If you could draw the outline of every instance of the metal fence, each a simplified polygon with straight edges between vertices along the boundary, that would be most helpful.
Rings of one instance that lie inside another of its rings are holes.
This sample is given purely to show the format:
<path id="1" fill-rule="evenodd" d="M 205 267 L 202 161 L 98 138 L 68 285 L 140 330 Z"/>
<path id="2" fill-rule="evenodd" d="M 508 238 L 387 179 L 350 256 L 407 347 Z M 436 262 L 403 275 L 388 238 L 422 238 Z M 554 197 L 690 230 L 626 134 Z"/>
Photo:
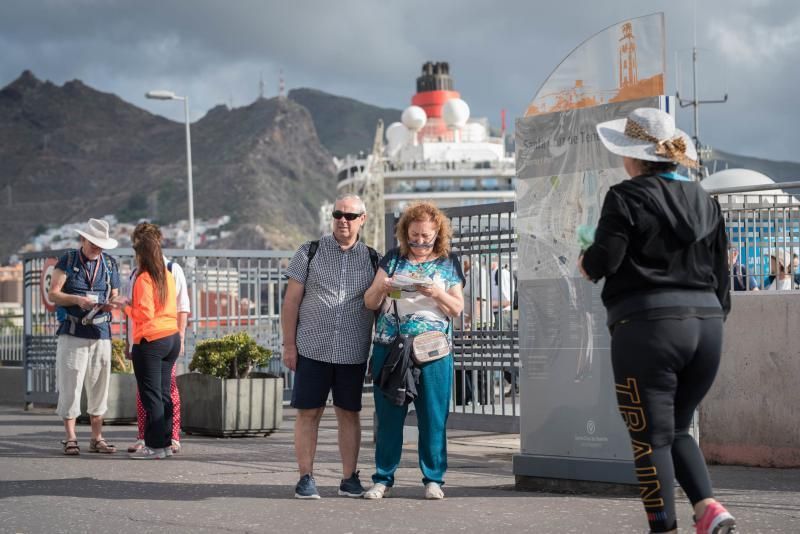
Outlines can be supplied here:
<path id="1" fill-rule="evenodd" d="M 516 302 L 517 243 L 515 206 L 513 202 L 446 209 L 453 228 L 452 249 L 463 261 L 466 281 L 464 313 L 454 321 L 455 378 L 448 424 L 456 428 L 516 432 L 519 427 L 519 392 L 518 313 Z M 195 344 L 202 339 L 247 330 L 258 342 L 274 352 L 268 371 L 284 376 L 287 398 L 293 386 L 293 374 L 281 365 L 280 307 L 285 283 L 282 276 L 293 252 L 166 250 L 167 255 L 184 267 L 194 307 L 186 334 L 186 355 L 192 355 Z M 722 205 L 731 243 L 741 251 L 741 261 L 764 289 L 770 282 L 769 256 L 781 249 L 788 254 L 800 254 L 800 203 L 788 194 L 766 194 L 750 188 L 712 192 Z M 27 382 L 26 402 L 55 403 L 55 314 L 46 302 L 47 271 L 64 250 L 24 255 L 24 328 L 22 333 L 9 330 L 0 331 L 0 356 L 4 362 L 15 362 L 14 349 L 22 344 Z M 127 280 L 134 254 L 129 248 L 113 251 L 120 264 L 122 279 Z M 392 248 L 397 214 L 386 214 L 386 248 Z M 115 335 L 124 335 L 125 323 L 118 316 L 112 325 Z M 188 356 L 178 362 L 185 369 L 188 365 Z M 11 337 L 25 334 L 21 342 Z M 795 264 L 792 277 L 798 272 Z"/>
<path id="2" fill-rule="evenodd" d="M 1 323 L 0 326 L 0 365 L 9 366 L 20 366 L 23 362 L 23 336 L 22 315 L 5 315 L 0 318 Z"/>
<path id="3" fill-rule="evenodd" d="M 193 306 L 186 333 L 185 354 L 178 362 L 179 368 L 186 369 L 195 345 L 201 340 L 241 331 L 249 332 L 261 345 L 273 351 L 268 371 L 284 376 L 285 389 L 290 390 L 293 384 L 293 375 L 281 365 L 281 334 L 279 316 L 284 285 L 283 274 L 292 252 L 257 251 L 165 250 L 166 255 L 182 266 L 185 272 Z M 26 379 L 26 402 L 55 403 L 57 399 L 55 376 L 55 348 L 57 324 L 55 309 L 46 299 L 51 272 L 57 258 L 66 251 L 39 252 L 23 255 L 24 313 L 24 329 L 23 348 Z M 124 292 L 134 255 L 132 249 L 116 249 L 113 254 L 119 263 Z M 115 313 L 111 328 L 114 337 L 125 337 L 126 323 L 120 314 Z"/>
<path id="4" fill-rule="evenodd" d="M 799 184 L 797 183 L 731 188 L 710 191 L 719 202 L 724 215 L 731 249 L 735 249 L 735 265 L 731 264 L 731 279 L 745 290 L 800 290 L 800 273 L 798 267 L 798 256 L 800 252 L 800 202 L 793 195 L 775 190 L 779 187 L 785 187 Z M 773 263 L 772 256 L 784 266 Z"/>
<path id="5" fill-rule="evenodd" d="M 504 432 L 519 432 L 519 368 L 516 291 L 517 253 L 515 206 L 513 202 L 444 209 L 453 228 L 452 251 L 460 257 L 465 271 L 465 304 L 463 313 L 454 322 L 454 349 L 455 373 L 448 425 L 454 428 Z M 397 214 L 387 214 L 386 227 L 387 249 L 397 245 L 393 233 L 398 218 Z"/>

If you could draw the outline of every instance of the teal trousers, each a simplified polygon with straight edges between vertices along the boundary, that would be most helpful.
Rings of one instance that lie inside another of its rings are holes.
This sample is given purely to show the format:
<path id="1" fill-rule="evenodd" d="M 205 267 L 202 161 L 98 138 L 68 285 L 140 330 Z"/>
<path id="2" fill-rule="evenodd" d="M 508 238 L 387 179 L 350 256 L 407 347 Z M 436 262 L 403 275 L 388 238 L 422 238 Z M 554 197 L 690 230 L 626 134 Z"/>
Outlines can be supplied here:
<path id="1" fill-rule="evenodd" d="M 447 452 L 446 423 L 449 411 L 453 377 L 453 356 L 449 356 L 422 366 L 417 398 L 414 402 L 419 432 L 418 451 L 423 483 L 434 482 L 442 485 L 447 467 Z M 373 483 L 380 483 L 390 487 L 394 485 L 394 474 L 400 463 L 403 443 L 403 429 L 409 405 L 397 406 L 390 402 L 379 389 L 375 387 L 374 396 L 377 421 L 375 458 L 376 464 L 376 472 L 372 477 Z M 372 375 L 377 377 L 387 355 L 388 347 L 375 343 L 372 358 Z"/>

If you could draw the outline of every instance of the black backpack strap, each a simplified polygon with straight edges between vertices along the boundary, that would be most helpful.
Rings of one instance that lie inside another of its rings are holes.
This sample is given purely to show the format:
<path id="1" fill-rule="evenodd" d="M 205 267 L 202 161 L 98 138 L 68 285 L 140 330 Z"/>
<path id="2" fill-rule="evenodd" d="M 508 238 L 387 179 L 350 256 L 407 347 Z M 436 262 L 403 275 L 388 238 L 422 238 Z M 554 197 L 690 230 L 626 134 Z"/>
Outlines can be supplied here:
<path id="1" fill-rule="evenodd" d="M 390 258 L 389 262 L 391 271 L 387 273 L 388 277 L 392 277 L 398 266 L 400 259 L 400 255 L 399 248 L 395 248 L 390 250 L 387 254 Z M 391 265 L 392 260 L 394 260 L 394 264 Z"/>
<path id="2" fill-rule="evenodd" d="M 167 268 L 169 272 L 174 274 L 173 271 L 173 263 L 172 261 L 168 261 L 167 264 Z"/>
<path id="3" fill-rule="evenodd" d="M 373 270 L 376 274 L 379 266 L 379 256 L 376 250 L 368 246 L 367 246 Z"/>
<path id="4" fill-rule="evenodd" d="M 315 240 L 310 242 L 309 247 L 307 254 L 308 261 L 307 262 L 306 275 L 305 280 L 303 284 L 303 298 L 304 298 L 308 281 L 309 274 L 310 270 L 310 264 L 316 254 L 319 247 L 319 240 Z"/>
<path id="5" fill-rule="evenodd" d="M 306 283 L 309 274 L 310 264 L 314 257 L 317 251 L 319 246 L 319 240 L 315 240 L 310 242 L 309 249 L 307 254 L 308 262 L 307 260 L 306 279 Z"/>

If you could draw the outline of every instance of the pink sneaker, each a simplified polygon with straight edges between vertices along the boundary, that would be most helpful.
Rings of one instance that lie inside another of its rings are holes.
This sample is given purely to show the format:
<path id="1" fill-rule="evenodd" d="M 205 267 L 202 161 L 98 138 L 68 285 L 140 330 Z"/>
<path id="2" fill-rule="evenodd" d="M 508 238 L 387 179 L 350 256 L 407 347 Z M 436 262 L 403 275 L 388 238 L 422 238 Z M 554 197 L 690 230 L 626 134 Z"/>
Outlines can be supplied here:
<path id="1" fill-rule="evenodd" d="M 696 534 L 726 534 L 734 531 L 735 527 L 735 519 L 719 502 L 712 502 L 706 508 L 702 517 L 696 523 Z"/>

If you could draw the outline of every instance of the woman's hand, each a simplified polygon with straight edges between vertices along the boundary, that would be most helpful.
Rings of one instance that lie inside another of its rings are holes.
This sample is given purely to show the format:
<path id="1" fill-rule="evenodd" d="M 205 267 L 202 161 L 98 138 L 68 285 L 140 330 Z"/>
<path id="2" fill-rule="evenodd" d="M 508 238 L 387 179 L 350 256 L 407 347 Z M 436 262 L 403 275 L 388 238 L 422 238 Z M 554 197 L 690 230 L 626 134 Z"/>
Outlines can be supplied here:
<path id="1" fill-rule="evenodd" d="M 591 277 L 588 275 L 583 266 L 583 254 L 581 254 L 578 259 L 578 267 L 581 274 L 586 280 L 592 281 Z"/>
<path id="2" fill-rule="evenodd" d="M 118 309 L 122 309 L 129 304 L 129 299 L 126 297 L 121 295 L 117 295 L 110 300 L 108 304 L 112 307 Z"/>
<path id="3" fill-rule="evenodd" d="M 444 290 L 434 284 L 428 285 L 415 285 L 416 291 L 424 296 L 436 299 L 440 297 L 444 292 Z"/>
<path id="4" fill-rule="evenodd" d="M 393 277 L 388 277 L 383 280 L 383 284 L 382 288 L 385 295 L 389 295 L 391 292 L 396 290 L 396 289 L 393 284 Z"/>

